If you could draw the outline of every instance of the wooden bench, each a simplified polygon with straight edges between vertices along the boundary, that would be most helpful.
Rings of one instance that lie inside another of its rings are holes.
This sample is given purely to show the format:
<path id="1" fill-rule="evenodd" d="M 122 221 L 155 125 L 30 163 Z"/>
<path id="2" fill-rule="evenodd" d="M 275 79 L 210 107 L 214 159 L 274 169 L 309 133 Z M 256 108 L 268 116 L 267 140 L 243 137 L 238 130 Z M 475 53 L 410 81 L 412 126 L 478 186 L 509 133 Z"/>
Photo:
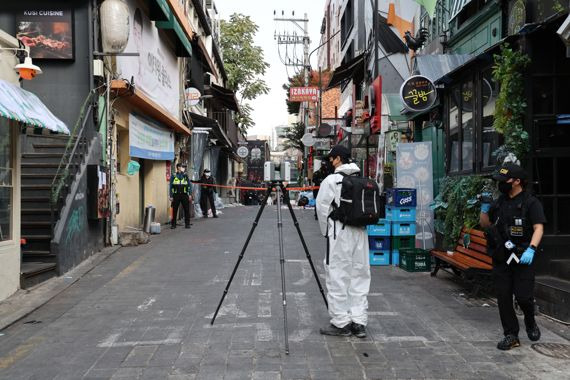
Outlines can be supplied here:
<path id="1" fill-rule="evenodd" d="M 487 242 L 483 232 L 475 229 L 467 229 L 464 227 L 461 232 L 458 243 L 453 252 L 453 254 L 449 254 L 445 251 L 435 249 L 430 251 L 435 260 L 435 266 L 430 276 L 436 276 L 440 268 L 446 271 L 447 267 L 451 269 L 453 273 L 466 279 L 466 280 L 474 282 L 473 294 L 477 293 L 485 280 L 491 275 L 492 265 L 492 258 L 487 253 Z M 469 233 L 470 241 L 467 247 L 464 244 L 464 236 Z"/>

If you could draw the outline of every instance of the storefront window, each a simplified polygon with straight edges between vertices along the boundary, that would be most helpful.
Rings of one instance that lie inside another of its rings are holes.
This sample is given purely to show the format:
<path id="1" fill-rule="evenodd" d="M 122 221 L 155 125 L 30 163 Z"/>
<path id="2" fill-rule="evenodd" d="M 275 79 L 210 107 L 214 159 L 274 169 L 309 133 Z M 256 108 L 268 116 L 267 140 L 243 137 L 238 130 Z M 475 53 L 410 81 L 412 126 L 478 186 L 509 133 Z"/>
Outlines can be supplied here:
<path id="1" fill-rule="evenodd" d="M 474 137 L 474 124 L 473 111 L 474 97 L 475 95 L 472 81 L 468 81 L 463 84 L 461 88 L 461 104 L 462 116 L 461 120 L 462 124 L 462 129 L 461 158 L 462 162 L 461 171 L 473 171 L 473 158 L 475 138 Z"/>
<path id="2" fill-rule="evenodd" d="M 12 128 L 8 120 L 0 117 L 0 241 L 10 240 L 12 233 L 12 225 L 11 225 L 13 209 L 13 190 L 12 186 L 13 166 L 12 154 L 13 150 L 12 137 Z"/>
<path id="3" fill-rule="evenodd" d="M 496 83 L 492 78 L 492 72 L 489 70 L 482 75 L 481 90 L 482 122 L 482 168 L 485 169 L 494 168 L 495 164 L 493 153 L 499 148 L 499 134 L 493 129 L 495 107 L 498 91 L 498 87 Z"/>
<path id="4" fill-rule="evenodd" d="M 457 87 L 451 91 L 453 95 L 450 97 L 449 112 L 449 150 L 449 172 L 455 172 L 459 171 L 459 105 L 458 101 L 460 88 Z"/>
<path id="5" fill-rule="evenodd" d="M 472 77 L 451 89 L 448 95 L 449 103 L 448 173 L 461 173 L 466 174 L 484 172 L 494 169 L 496 163 L 494 153 L 501 144 L 501 136 L 493 129 L 495 107 L 498 91 L 498 87 L 492 78 L 492 71 L 489 69 L 480 73 L 476 73 Z"/>

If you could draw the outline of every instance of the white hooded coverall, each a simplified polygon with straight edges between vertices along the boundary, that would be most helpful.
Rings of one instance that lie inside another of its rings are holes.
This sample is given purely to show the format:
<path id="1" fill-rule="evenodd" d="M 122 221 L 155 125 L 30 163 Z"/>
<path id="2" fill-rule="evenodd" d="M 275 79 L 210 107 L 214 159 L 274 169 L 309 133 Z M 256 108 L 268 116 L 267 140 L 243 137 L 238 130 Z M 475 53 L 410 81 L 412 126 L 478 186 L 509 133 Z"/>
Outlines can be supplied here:
<path id="1" fill-rule="evenodd" d="M 344 177 L 339 172 L 349 175 L 361 172 L 355 163 L 340 165 L 334 173 L 326 177 L 321 184 L 316 201 L 318 219 L 321 231 L 324 236 L 328 236 L 329 246 L 329 261 L 328 266 L 325 259 L 325 267 L 328 307 L 331 323 L 338 328 L 344 327 L 352 322 L 367 326 L 368 297 L 371 276 L 370 272 L 368 235 L 365 227 L 343 226 L 342 223 L 328 218 L 333 209 L 332 203 L 334 199 L 336 205 L 340 205 L 341 183 Z"/>

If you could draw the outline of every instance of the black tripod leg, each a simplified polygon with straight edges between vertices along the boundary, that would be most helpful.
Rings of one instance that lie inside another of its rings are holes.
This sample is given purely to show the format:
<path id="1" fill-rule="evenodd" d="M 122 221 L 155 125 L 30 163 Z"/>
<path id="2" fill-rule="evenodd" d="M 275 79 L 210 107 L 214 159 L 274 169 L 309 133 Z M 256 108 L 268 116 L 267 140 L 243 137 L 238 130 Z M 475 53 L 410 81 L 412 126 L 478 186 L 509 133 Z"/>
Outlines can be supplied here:
<path id="1" fill-rule="evenodd" d="M 211 321 L 211 325 L 213 325 L 223 302 L 229 290 L 231 284 L 236 273 L 240 263 L 243 258 L 251 238 L 259 222 L 260 218 L 267 203 L 267 201 L 272 191 L 272 186 L 269 186 L 266 191 L 266 195 L 263 201 L 255 219 L 252 227 L 240 254 L 237 262 L 233 270 L 219 303 Z"/>
<path id="2" fill-rule="evenodd" d="M 296 217 L 293 209 L 290 202 L 288 191 L 283 184 L 279 184 L 283 193 L 284 200 L 289 210 L 295 226 L 299 236 L 307 258 L 318 286 L 320 292 L 328 310 L 328 303 L 317 273 L 307 246 L 301 231 L 300 226 Z"/>

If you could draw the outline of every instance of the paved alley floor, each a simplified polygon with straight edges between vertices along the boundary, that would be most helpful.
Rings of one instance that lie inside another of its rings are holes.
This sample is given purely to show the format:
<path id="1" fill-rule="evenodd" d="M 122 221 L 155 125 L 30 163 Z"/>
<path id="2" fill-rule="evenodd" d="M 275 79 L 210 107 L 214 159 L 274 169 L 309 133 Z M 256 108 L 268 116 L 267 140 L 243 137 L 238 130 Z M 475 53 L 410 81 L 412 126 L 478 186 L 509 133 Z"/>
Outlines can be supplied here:
<path id="1" fill-rule="evenodd" d="M 501 334 L 497 309 L 489 299 L 468 299 L 465 289 L 445 272 L 432 279 L 428 273 L 408 273 L 393 267 L 372 267 L 369 334 L 367 339 L 322 337 L 317 329 L 328 324 L 328 315 L 288 212 L 283 209 L 284 223 L 290 356 L 284 354 L 283 313 L 275 206 L 268 206 L 250 244 L 214 326 L 209 323 L 258 209 L 254 207 L 227 208 L 219 219 L 196 220 L 191 230 L 180 228 L 153 237 L 150 244 L 119 250 L 62 293 L 21 321 L 0 332 L 0 379 L 25 379 L 373 379 L 570 379 L 570 360 L 553 358 L 534 351 L 522 329 L 521 347 L 505 353 L 494 348 Z M 325 242 L 320 235 L 311 210 L 295 210 L 317 268 L 322 277 Z M 547 328 L 540 317 L 544 343 L 570 343 Z"/>

